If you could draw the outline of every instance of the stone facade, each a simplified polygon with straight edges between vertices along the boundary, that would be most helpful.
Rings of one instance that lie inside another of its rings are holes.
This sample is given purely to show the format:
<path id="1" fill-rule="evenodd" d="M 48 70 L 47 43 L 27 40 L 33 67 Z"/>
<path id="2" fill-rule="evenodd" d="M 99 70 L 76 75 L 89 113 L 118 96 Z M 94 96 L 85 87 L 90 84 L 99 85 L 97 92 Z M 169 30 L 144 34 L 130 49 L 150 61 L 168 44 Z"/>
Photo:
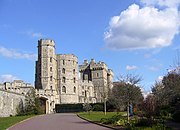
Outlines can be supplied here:
<path id="1" fill-rule="evenodd" d="M 78 97 L 79 93 L 78 80 L 78 59 L 75 55 L 71 54 L 67 54 L 61 55 L 63 54 L 58 54 L 57 57 L 57 68 L 58 66 L 57 72 L 57 76 L 58 82 L 57 86 L 59 89 L 60 99 L 60 103 L 78 103 L 79 101 Z"/>
<path id="2" fill-rule="evenodd" d="M 25 96 L 29 90 L 34 89 L 34 87 L 33 87 L 29 84 L 22 82 L 24 81 L 18 80 L 13 81 L 15 82 L 5 82 L 4 84 L 0 84 L 0 117 L 6 117 L 11 115 L 15 115 L 17 114 L 16 110 L 19 105 L 20 102 L 25 102 Z"/>
<path id="3" fill-rule="evenodd" d="M 95 95 L 94 86 L 92 82 L 87 80 L 79 80 L 79 103 L 96 103 L 96 99 Z"/>
<path id="4" fill-rule="evenodd" d="M 104 99 L 107 98 L 109 90 L 112 89 L 113 83 L 112 85 L 113 74 L 112 70 L 108 69 L 107 65 L 103 62 L 100 62 L 96 63 L 94 59 L 91 59 L 91 61 L 89 64 L 87 60 L 84 60 L 84 63 L 81 65 L 79 65 L 80 77 L 83 80 L 92 81 L 93 85 L 94 85 L 94 89 L 95 95 L 97 102 L 103 102 Z"/>
<path id="5" fill-rule="evenodd" d="M 101 102 L 103 101 L 102 97 L 102 93 L 107 92 L 112 86 L 113 72 L 109 69 L 105 63 L 101 62 L 97 63 L 93 60 L 88 65 L 87 61 L 82 65 L 78 66 L 78 57 L 73 54 L 55 54 L 55 42 L 52 40 L 46 40 L 40 39 L 38 42 L 38 59 L 36 62 L 36 68 L 35 83 L 36 93 L 40 98 L 42 97 L 47 100 L 47 106 L 46 112 L 49 113 L 53 112 L 55 104 L 78 103 L 83 103 L 88 102 L 90 103 Z M 79 72 L 81 76 L 78 78 Z"/>

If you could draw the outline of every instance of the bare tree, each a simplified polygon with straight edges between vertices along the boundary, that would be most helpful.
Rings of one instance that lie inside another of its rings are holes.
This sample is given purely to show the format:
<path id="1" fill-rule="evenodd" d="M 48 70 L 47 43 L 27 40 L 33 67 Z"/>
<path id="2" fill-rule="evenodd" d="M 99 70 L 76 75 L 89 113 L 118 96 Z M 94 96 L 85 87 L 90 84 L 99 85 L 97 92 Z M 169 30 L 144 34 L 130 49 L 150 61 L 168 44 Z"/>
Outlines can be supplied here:
<path id="1" fill-rule="evenodd" d="M 102 100 L 103 100 L 104 106 L 104 115 L 106 115 L 107 109 L 107 100 L 109 93 L 110 90 L 108 86 L 110 83 L 105 84 L 107 85 L 102 86 L 98 85 L 97 87 L 98 89 L 98 93 L 101 95 L 99 95 Z M 101 86 L 102 90 L 100 88 Z"/>
<path id="2" fill-rule="evenodd" d="M 121 104 L 125 105 L 126 107 L 127 105 L 127 120 L 129 124 L 129 110 L 130 104 L 136 104 L 142 101 L 143 99 L 142 93 L 140 87 L 138 87 L 139 84 L 142 79 L 142 77 L 138 75 L 132 74 L 128 74 L 126 75 L 122 75 L 118 78 L 119 82 L 116 83 L 113 88 L 112 93 L 112 97 L 117 101 L 116 103 L 120 105 Z"/>

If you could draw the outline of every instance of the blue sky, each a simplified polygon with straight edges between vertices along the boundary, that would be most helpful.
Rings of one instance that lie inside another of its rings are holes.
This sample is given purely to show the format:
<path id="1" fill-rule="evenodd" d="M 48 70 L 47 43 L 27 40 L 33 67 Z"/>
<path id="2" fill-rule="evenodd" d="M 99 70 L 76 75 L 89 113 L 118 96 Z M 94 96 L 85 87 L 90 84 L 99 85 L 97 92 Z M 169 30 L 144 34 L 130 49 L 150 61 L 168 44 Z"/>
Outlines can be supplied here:
<path id="1" fill-rule="evenodd" d="M 9 81 L 16 79 L 20 79 L 26 82 L 34 83 L 35 66 L 35 62 L 37 55 L 37 41 L 41 38 L 45 39 L 48 38 L 55 40 L 56 44 L 56 53 L 68 53 L 78 55 L 80 65 L 84 59 L 89 59 L 93 58 L 97 61 L 103 61 L 115 72 L 114 81 L 120 74 L 133 73 L 142 75 L 143 79 L 141 83 L 145 90 L 145 91 L 149 91 L 153 83 L 161 76 L 167 74 L 167 70 L 173 65 L 173 61 L 180 46 L 178 42 L 180 40 L 179 29 L 179 6 L 180 0 L 17 0 L 0 0 L 0 72 L 0 82 Z"/>

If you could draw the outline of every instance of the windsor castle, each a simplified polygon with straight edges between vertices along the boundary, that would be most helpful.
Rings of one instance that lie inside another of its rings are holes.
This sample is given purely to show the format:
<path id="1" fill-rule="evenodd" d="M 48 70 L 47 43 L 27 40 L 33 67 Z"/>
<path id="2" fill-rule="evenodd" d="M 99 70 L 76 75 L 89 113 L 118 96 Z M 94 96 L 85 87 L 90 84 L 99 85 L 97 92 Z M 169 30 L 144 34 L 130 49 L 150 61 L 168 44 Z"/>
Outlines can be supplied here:
<path id="1" fill-rule="evenodd" d="M 38 59 L 36 62 L 36 69 L 35 82 L 36 94 L 41 98 L 46 99 L 46 112 L 48 113 L 52 112 L 56 104 L 66 104 L 83 103 L 90 102 L 88 103 L 102 102 L 104 99 L 104 95 L 108 93 L 108 92 L 112 87 L 113 72 L 107 66 L 104 62 L 100 62 L 96 63 L 94 59 L 91 59 L 90 64 L 86 59 L 82 65 L 78 65 L 78 57 L 73 54 L 55 54 L 55 42 L 52 40 L 44 40 L 42 39 L 38 41 Z"/>
<path id="2" fill-rule="evenodd" d="M 112 81 L 113 77 L 113 73 L 111 69 L 108 69 L 107 65 L 103 62 L 95 62 L 94 58 L 88 63 L 86 59 L 80 66 L 78 63 L 78 57 L 73 54 L 55 54 L 55 43 L 53 40 L 45 39 L 47 40 L 41 39 L 38 42 L 38 58 L 36 62 L 35 82 L 35 90 L 36 94 L 41 100 L 41 104 L 44 108 L 45 113 L 52 113 L 55 107 L 55 104 L 68 104 L 87 103 L 91 103 L 102 102 L 107 99 L 108 92 L 112 89 L 113 85 Z M 24 101 L 26 93 L 30 90 L 34 88 L 34 87 L 20 80 L 17 80 L 11 83 L 6 81 L 4 84 L 0 84 L 0 116 L 4 116 L 13 115 L 16 113 L 16 108 L 20 100 Z"/>

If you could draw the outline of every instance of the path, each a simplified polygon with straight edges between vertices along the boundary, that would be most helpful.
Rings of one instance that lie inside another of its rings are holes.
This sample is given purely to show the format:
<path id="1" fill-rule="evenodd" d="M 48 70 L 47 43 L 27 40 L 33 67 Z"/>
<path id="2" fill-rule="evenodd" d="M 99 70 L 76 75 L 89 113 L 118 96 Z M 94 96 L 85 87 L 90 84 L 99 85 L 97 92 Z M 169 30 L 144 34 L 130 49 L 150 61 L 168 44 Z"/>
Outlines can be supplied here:
<path id="1" fill-rule="evenodd" d="M 38 116 L 33 118 L 18 124 L 10 128 L 9 130 L 110 130 L 112 129 L 104 127 L 94 124 L 93 124 L 81 119 L 74 114 L 48 114 L 50 115 Z"/>

